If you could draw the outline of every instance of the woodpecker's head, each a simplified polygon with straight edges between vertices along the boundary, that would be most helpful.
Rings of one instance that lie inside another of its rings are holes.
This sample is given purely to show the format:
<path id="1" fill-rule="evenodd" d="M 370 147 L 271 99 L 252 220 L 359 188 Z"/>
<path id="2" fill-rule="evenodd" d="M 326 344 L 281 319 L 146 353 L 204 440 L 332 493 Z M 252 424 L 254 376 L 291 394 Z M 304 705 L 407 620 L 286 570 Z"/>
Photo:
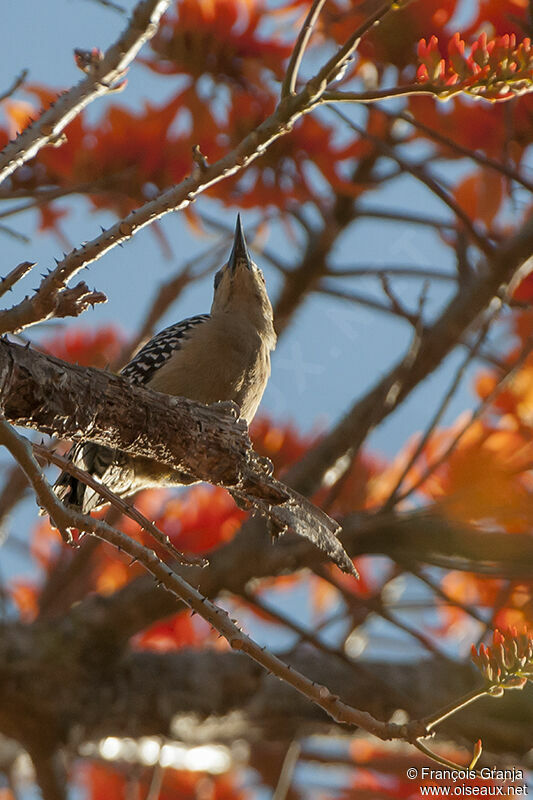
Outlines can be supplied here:
<path id="1" fill-rule="evenodd" d="M 238 214 L 233 245 L 228 262 L 216 273 L 214 281 L 214 295 L 211 314 L 225 313 L 240 314 L 248 317 L 259 329 L 266 328 L 273 328 L 273 315 L 262 272 L 252 260 L 246 242 L 240 216 Z"/>

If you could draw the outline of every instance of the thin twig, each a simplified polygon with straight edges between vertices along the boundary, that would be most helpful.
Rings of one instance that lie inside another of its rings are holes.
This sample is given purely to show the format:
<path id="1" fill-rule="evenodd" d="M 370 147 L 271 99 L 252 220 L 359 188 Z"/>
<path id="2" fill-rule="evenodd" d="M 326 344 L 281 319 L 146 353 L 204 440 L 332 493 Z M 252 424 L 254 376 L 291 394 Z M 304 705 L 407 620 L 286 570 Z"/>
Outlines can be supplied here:
<path id="1" fill-rule="evenodd" d="M 416 733 L 421 736 L 426 732 L 420 725 L 404 726 L 381 722 L 368 713 L 345 704 L 325 686 L 316 683 L 259 645 L 236 626 L 227 612 L 206 598 L 159 558 L 153 551 L 101 520 L 85 515 L 65 506 L 57 497 L 46 480 L 32 452 L 30 442 L 18 434 L 5 419 L 0 419 L 0 443 L 8 449 L 25 472 L 35 491 L 39 505 L 45 509 L 58 529 L 65 531 L 77 529 L 91 534 L 124 552 L 137 561 L 154 576 L 158 584 L 162 585 L 204 619 L 227 640 L 232 649 L 246 654 L 270 672 L 290 685 L 321 708 L 337 722 L 357 726 L 383 739 L 412 737 Z"/>
<path id="2" fill-rule="evenodd" d="M 10 86 L 0 95 L 0 102 L 4 101 L 10 97 L 22 86 L 25 81 L 28 74 L 28 69 L 24 69 L 14 80 Z"/>
<path id="3" fill-rule="evenodd" d="M 313 0 L 313 1 L 299 34 L 291 55 L 285 76 L 282 85 L 280 95 L 282 99 L 287 96 L 295 93 L 296 83 L 300 66 L 311 36 L 313 30 L 323 6 L 326 0 Z"/>
<path id="4" fill-rule="evenodd" d="M 275 253 L 270 249 L 263 246 L 256 247 L 254 240 L 259 225 L 257 225 L 248 242 L 250 249 L 258 253 L 265 258 L 280 272 L 285 275 L 290 271 L 287 263 L 282 261 L 277 253 Z M 231 240 L 234 234 L 233 227 L 228 225 L 203 211 L 197 212 L 201 220 L 217 231 L 224 232 Z M 263 224 L 279 217 L 279 212 L 270 217 L 267 215 L 262 216 L 259 224 Z"/>
<path id="5" fill-rule="evenodd" d="M 315 292 L 324 294 L 358 304 L 399 318 L 407 321 L 411 326 L 415 326 L 418 318 L 416 314 L 405 310 L 400 310 L 396 307 L 355 291 L 335 288 L 324 281 L 315 288 Z"/>
<path id="6" fill-rule="evenodd" d="M 456 283 L 457 280 L 456 275 L 448 271 L 436 269 L 429 267 L 425 268 L 421 267 L 402 266 L 374 265 L 368 264 L 355 267 L 337 266 L 331 268 L 328 272 L 328 278 L 374 277 L 378 278 L 384 275 L 389 277 L 409 279 L 425 279 Z"/>
<path id="7" fill-rule="evenodd" d="M 426 716 L 423 721 L 428 731 L 431 731 L 448 718 L 485 695 L 487 692 L 485 686 L 474 690 L 464 696 L 458 700 L 452 702 L 436 712 Z"/>
<path id="8" fill-rule="evenodd" d="M 164 778 L 164 769 L 159 761 L 154 766 L 149 788 L 145 800 L 159 800 Z"/>
<path id="9" fill-rule="evenodd" d="M 272 796 L 272 800 L 285 800 L 288 794 L 294 772 L 301 750 L 301 745 L 297 740 L 293 740 L 287 749 L 275 790 Z"/>
<path id="10" fill-rule="evenodd" d="M 204 557 L 187 556 L 180 552 L 172 543 L 169 537 L 158 528 L 137 509 L 118 496 L 106 486 L 95 479 L 93 475 L 75 466 L 73 462 L 67 458 L 51 451 L 42 445 L 33 442 L 32 447 L 35 453 L 46 461 L 54 464 L 92 489 L 119 511 L 134 521 L 149 534 L 168 552 L 181 564 L 205 567 L 208 563 Z"/>
<path id="11" fill-rule="evenodd" d="M 448 220 L 431 217 L 426 215 L 406 212 L 402 212 L 380 208 L 373 209 L 366 207 L 357 208 L 356 214 L 356 218 L 372 218 L 390 221 L 405 222 L 409 224 L 425 226 L 442 230 L 455 230 L 455 225 Z"/>
<path id="12" fill-rule="evenodd" d="M 317 566 L 314 571 L 322 579 L 336 588 L 347 604 L 348 606 L 353 605 L 365 608 L 379 616 L 420 643 L 428 652 L 440 659 L 448 663 L 455 663 L 444 653 L 423 633 L 400 620 L 384 607 L 381 597 L 377 596 L 373 597 L 361 597 L 357 596 L 351 592 L 324 569 L 320 566 Z"/>
<path id="13" fill-rule="evenodd" d="M 60 135 L 66 127 L 87 105 L 98 97 L 109 93 L 123 78 L 125 71 L 140 49 L 156 32 L 160 17 L 168 7 L 170 0 L 141 0 L 133 11 L 130 22 L 115 44 L 111 46 L 98 65 L 92 68 L 81 82 L 60 96 L 40 117 L 21 132 L 14 141 L 9 143 L 0 154 L 0 184 L 18 168 L 36 155 L 42 147 L 59 139 Z"/>
<path id="14" fill-rule="evenodd" d="M 264 614 L 269 616 L 275 621 L 293 631 L 298 636 L 300 641 L 305 641 L 313 645 L 316 649 L 340 659 L 351 666 L 352 662 L 342 650 L 338 648 L 331 647 L 316 636 L 316 630 L 312 633 L 271 606 L 245 588 L 242 595 L 249 605 L 258 609 Z M 324 624 L 329 625 L 332 620 L 326 620 Z"/>
<path id="15" fill-rule="evenodd" d="M 394 0 L 392 2 L 390 1 L 383 4 L 361 24 L 347 40 L 344 44 L 326 63 L 319 71 L 315 78 L 312 81 L 313 86 L 317 87 L 318 93 L 322 96 L 328 84 L 337 78 L 354 54 L 363 36 L 380 23 L 384 18 L 398 10 L 399 6 Z"/>
<path id="16" fill-rule="evenodd" d="M 518 172 L 512 169 L 505 164 L 493 159 L 478 151 L 471 149 L 460 144 L 415 118 L 411 112 L 394 112 L 394 118 L 403 120 L 424 133 L 429 137 L 456 152 L 468 158 L 484 167 L 492 169 L 521 185 L 526 189 L 533 193 L 533 183 L 529 182 Z M 380 109 L 384 114 L 391 115 L 384 109 Z"/>
<path id="17" fill-rule="evenodd" d="M 427 84 L 408 84 L 401 86 L 360 92 L 350 91 L 326 91 L 323 96 L 323 102 L 330 103 L 344 102 L 365 104 L 389 99 L 414 95 L 424 95 L 439 96 L 442 90 Z"/>
<path id="18" fill-rule="evenodd" d="M 445 604 L 459 609 L 476 621 L 484 625 L 487 623 L 474 607 L 466 604 L 452 597 L 446 592 L 442 588 L 439 583 L 426 576 L 418 566 L 412 563 L 406 563 L 405 566 L 416 578 L 430 588 Z"/>
<path id="19" fill-rule="evenodd" d="M 449 769 L 459 772 L 466 770 L 467 766 L 462 765 L 452 761 L 436 753 L 420 741 L 416 741 L 414 745 L 419 751 L 432 760 Z"/>

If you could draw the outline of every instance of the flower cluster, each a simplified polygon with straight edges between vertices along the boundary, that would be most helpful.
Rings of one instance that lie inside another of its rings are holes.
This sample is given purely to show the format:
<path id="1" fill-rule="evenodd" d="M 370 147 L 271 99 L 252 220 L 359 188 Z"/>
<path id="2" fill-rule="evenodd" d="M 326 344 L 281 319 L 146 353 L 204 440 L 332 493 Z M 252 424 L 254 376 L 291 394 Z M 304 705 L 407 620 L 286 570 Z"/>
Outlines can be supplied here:
<path id="1" fill-rule="evenodd" d="M 533 679 L 533 635 L 525 629 L 519 633 L 516 628 L 512 627 L 503 632 L 497 629 L 493 633 L 493 642 L 491 646 L 480 645 L 478 649 L 472 644 L 472 660 L 483 675 L 493 686 L 489 689 L 489 693 L 494 696 L 501 696 L 505 689 L 515 688 L 520 689 L 524 687 L 528 680 Z"/>
<path id="2" fill-rule="evenodd" d="M 422 83 L 431 83 L 441 98 L 448 98 L 460 91 L 494 102 L 506 100 L 513 96 L 533 91 L 533 51 L 530 38 L 526 38 L 517 45 L 515 34 L 507 34 L 488 40 L 486 33 L 482 33 L 470 48 L 470 53 L 466 54 L 466 45 L 457 32 L 448 43 L 448 59 L 442 57 L 437 36 L 433 36 L 428 40 L 420 39 L 417 50 L 420 63 L 417 73 L 417 79 Z"/>

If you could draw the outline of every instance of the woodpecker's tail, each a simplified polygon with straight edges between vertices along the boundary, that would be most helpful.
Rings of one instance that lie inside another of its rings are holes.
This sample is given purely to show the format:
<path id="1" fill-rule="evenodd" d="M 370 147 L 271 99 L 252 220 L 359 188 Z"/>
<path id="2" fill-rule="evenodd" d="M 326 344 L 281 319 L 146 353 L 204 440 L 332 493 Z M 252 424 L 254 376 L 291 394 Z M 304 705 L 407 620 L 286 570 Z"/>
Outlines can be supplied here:
<path id="1" fill-rule="evenodd" d="M 86 514 L 97 509 L 106 503 L 98 492 L 85 484 L 80 480 L 66 472 L 62 472 L 58 478 L 53 488 L 58 498 L 67 505 L 82 513 Z M 101 480 L 113 459 L 113 450 L 93 443 L 82 443 L 74 446 L 68 454 L 69 458 L 75 465 Z"/>

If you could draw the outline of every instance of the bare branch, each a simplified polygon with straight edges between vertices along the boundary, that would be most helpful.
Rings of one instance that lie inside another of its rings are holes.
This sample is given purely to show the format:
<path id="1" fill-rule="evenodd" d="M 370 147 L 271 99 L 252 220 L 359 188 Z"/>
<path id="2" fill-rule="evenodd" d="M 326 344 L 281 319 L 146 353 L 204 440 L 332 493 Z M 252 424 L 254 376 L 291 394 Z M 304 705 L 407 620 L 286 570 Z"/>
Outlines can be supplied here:
<path id="1" fill-rule="evenodd" d="M 270 519 L 274 533 L 279 534 L 289 528 L 308 539 L 325 552 L 343 569 L 353 575 L 358 574 L 336 536 L 339 526 L 321 510 L 271 476 L 271 464 L 254 453 L 247 432 L 246 422 L 236 419 L 236 405 L 227 403 L 207 406 L 182 398 L 168 396 L 131 384 L 127 379 L 99 370 L 70 365 L 59 360 L 2 340 L 0 344 L 0 404 L 7 419 L 16 424 L 37 429 L 44 433 L 77 440 L 89 440 L 167 465 L 191 477 L 191 481 L 204 480 L 226 487 L 242 506 L 251 508 Z"/>
<path id="2" fill-rule="evenodd" d="M 115 44 L 111 46 L 98 65 L 94 67 L 80 83 L 58 98 L 54 104 L 4 148 L 0 155 L 0 184 L 19 167 L 35 156 L 42 147 L 58 140 L 63 130 L 90 102 L 112 90 L 123 77 L 126 69 L 145 42 L 155 34 L 160 17 L 168 7 L 170 0 L 140 0 L 133 12 L 130 22 Z"/>
<path id="3" fill-rule="evenodd" d="M 10 86 L 4 92 L 0 94 L 0 102 L 4 101 L 13 95 L 24 83 L 28 74 L 28 70 L 24 69 L 14 80 Z"/>
<path id="4" fill-rule="evenodd" d="M 228 612 L 215 605 L 191 586 L 180 576 L 158 558 L 154 552 L 102 521 L 79 513 L 60 502 L 46 481 L 32 453 L 30 443 L 22 437 L 3 418 L 0 422 L 0 443 L 6 447 L 24 470 L 36 493 L 39 502 L 47 511 L 58 527 L 65 530 L 76 528 L 87 531 L 137 560 L 164 587 L 202 617 L 227 640 L 233 650 L 245 653 L 268 671 L 283 680 L 321 708 L 337 722 L 352 725 L 356 725 L 383 739 L 397 738 L 410 740 L 413 735 L 406 726 L 380 722 L 367 713 L 346 705 L 325 686 L 317 684 L 262 647 L 240 630 L 230 618 Z M 411 726 L 419 736 L 425 732 L 421 725 Z"/>
<path id="5" fill-rule="evenodd" d="M 313 0 L 310 8 L 300 32 L 290 58 L 286 73 L 283 81 L 280 94 L 281 98 L 294 94 L 299 70 L 301 63 L 309 42 L 311 35 L 324 4 L 326 0 Z"/>
<path id="6" fill-rule="evenodd" d="M 137 509 L 111 491 L 108 487 L 98 481 L 89 473 L 75 466 L 72 461 L 51 451 L 42 445 L 32 443 L 33 451 L 47 463 L 52 463 L 92 488 L 114 507 L 134 521 L 147 532 L 175 559 L 181 564 L 200 566 L 206 566 L 208 562 L 203 557 L 189 556 L 185 555 L 175 548 L 168 536 L 158 528 Z"/>
<path id="7" fill-rule="evenodd" d="M 4 295 L 6 292 L 11 290 L 13 286 L 29 272 L 37 262 L 32 262 L 26 261 L 20 263 L 3 278 L 1 279 L 0 288 L 0 297 Z"/>
<path id="8" fill-rule="evenodd" d="M 467 213 L 458 205 L 454 199 L 434 178 L 427 174 L 424 168 L 410 162 L 398 155 L 395 149 L 378 137 L 370 133 L 364 128 L 353 121 L 338 109 L 332 107 L 331 111 L 357 133 L 370 141 L 385 155 L 392 159 L 402 168 L 424 184 L 451 209 L 456 217 L 462 224 L 472 240 L 486 256 L 490 256 L 493 248 L 487 238 L 479 232 Z"/>
<path id="9" fill-rule="evenodd" d="M 399 9 L 398 3 L 389 1 L 390 2 L 382 3 L 375 12 L 368 17 L 356 30 L 343 45 L 326 63 L 319 71 L 315 78 L 311 82 L 316 89 L 318 95 L 322 96 L 327 87 L 327 85 L 338 77 L 353 56 L 359 44 L 362 37 L 381 22 L 385 17 Z"/>
<path id="10" fill-rule="evenodd" d="M 460 287 L 440 316 L 426 331 L 416 356 L 407 364 L 402 359 L 360 399 L 351 408 L 333 429 L 292 468 L 285 479 L 306 495 L 312 495 L 321 482 L 323 474 L 347 452 L 357 450 L 371 429 L 389 415 L 422 380 L 433 371 L 454 348 L 495 296 L 518 274 L 533 250 L 533 215 L 515 235 L 497 247 L 470 283 Z"/>
<path id="11" fill-rule="evenodd" d="M 432 86 L 427 84 L 410 84 L 402 86 L 360 92 L 348 91 L 326 91 L 323 95 L 323 102 L 328 103 L 337 103 L 342 102 L 367 104 L 394 98 L 411 96 L 412 95 L 428 95 L 437 97 L 441 94 L 442 90 Z"/>

